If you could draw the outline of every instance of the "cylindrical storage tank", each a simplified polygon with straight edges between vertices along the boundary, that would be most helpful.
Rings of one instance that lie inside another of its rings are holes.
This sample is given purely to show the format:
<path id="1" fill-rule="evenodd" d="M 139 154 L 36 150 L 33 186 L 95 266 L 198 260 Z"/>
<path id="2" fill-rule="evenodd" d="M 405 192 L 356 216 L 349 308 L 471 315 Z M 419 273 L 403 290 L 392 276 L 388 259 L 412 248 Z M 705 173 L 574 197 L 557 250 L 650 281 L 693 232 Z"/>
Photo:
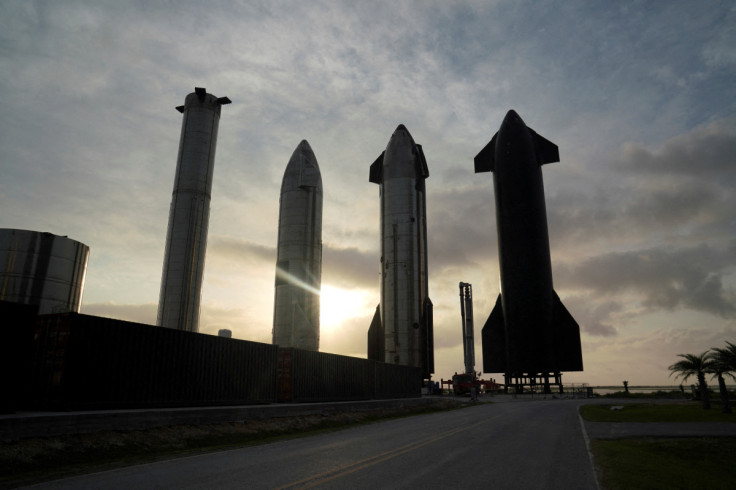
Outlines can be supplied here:
<path id="1" fill-rule="evenodd" d="M 87 265 L 89 256 L 89 247 L 81 242 L 49 233 L 14 229 L 0 229 L 0 296 L 0 300 L 38 306 L 38 314 L 70 312 L 79 312 L 82 298 Z"/>

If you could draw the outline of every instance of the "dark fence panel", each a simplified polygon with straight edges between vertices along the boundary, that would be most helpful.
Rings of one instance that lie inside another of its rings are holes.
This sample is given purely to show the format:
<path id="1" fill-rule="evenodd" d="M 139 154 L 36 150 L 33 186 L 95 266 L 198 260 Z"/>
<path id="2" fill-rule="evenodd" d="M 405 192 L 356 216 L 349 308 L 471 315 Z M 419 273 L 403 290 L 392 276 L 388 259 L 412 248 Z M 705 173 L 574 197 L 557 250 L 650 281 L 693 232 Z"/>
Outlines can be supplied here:
<path id="1" fill-rule="evenodd" d="M 0 384 L 3 388 L 3 394 L 0 398 L 0 412 L 14 412 L 27 404 L 32 368 L 33 326 L 38 310 L 37 306 L 16 303 L 4 301 L 0 301 L 0 323 L 3 337 L 0 343 Z"/>
<path id="2" fill-rule="evenodd" d="M 291 402 L 341 401 L 373 399 L 373 362 L 364 359 L 297 349 L 292 349 L 292 363 Z"/>
<path id="3" fill-rule="evenodd" d="M 386 364 L 370 360 L 290 348 L 279 348 L 279 402 L 316 402 L 362 400 L 368 399 L 417 397 L 421 396 L 422 374 L 419 368 Z"/>
<path id="4" fill-rule="evenodd" d="M 182 331 L 92 316 L 68 313 L 56 315 L 42 315 L 37 318 L 35 342 L 35 404 L 38 408 L 67 409 L 186 406 L 261 403 L 276 401 L 276 380 L 277 346 Z"/>
<path id="5" fill-rule="evenodd" d="M 376 363 L 375 376 L 375 399 L 401 398 L 420 397 L 423 379 L 422 368 L 406 366 L 381 363 Z"/>
<path id="6" fill-rule="evenodd" d="M 32 362 L 28 363 L 28 397 L 13 397 L 21 402 L 5 409 L 29 408 L 59 410 L 224 405 L 282 402 L 318 402 L 419 397 L 422 383 L 421 369 L 387 364 L 370 360 L 231 339 L 73 313 L 38 316 L 35 320 Z M 19 322 L 33 324 L 33 312 L 24 312 Z M 29 359 L 27 353 L 18 357 Z"/>

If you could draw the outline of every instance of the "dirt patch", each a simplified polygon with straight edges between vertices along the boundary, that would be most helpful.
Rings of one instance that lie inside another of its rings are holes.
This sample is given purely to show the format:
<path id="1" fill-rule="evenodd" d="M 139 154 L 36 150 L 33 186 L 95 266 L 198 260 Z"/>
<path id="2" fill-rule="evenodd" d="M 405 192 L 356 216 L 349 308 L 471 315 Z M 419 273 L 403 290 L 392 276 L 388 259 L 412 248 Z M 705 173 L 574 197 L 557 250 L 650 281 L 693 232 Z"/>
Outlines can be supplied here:
<path id="1" fill-rule="evenodd" d="M 59 478 L 72 475 L 165 459 L 177 456 L 263 443 L 287 437 L 296 437 L 323 431 L 344 428 L 357 424 L 398 417 L 455 409 L 463 405 L 451 400 L 438 400 L 435 404 L 412 407 L 287 417 L 201 425 L 180 425 L 133 431 L 110 431 L 41 438 L 32 438 L 0 444 L 0 488 L 11 488 L 18 485 Z"/>

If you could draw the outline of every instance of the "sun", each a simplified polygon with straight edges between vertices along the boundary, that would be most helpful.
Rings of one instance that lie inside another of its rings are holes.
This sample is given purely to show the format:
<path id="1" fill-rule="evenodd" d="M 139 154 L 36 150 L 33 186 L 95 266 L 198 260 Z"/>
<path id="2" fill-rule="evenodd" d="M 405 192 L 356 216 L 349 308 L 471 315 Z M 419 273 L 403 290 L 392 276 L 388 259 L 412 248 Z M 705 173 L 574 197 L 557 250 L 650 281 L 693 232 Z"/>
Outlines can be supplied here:
<path id="1" fill-rule="evenodd" d="M 322 284 L 321 289 L 320 318 L 320 324 L 321 328 L 331 329 L 339 326 L 348 319 L 360 316 L 365 315 L 366 311 L 366 293 L 361 290 L 350 290 L 344 289 Z"/>

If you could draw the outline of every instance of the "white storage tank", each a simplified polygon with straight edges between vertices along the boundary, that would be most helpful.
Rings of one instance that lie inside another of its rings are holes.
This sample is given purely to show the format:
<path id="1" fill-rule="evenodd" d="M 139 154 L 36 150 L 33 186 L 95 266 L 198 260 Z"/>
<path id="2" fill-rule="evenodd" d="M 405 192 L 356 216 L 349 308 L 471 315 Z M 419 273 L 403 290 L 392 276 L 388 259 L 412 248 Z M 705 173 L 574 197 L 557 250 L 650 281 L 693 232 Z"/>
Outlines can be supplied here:
<path id="1" fill-rule="evenodd" d="M 13 229 L 0 229 L 0 300 L 38 306 L 38 314 L 69 312 L 79 312 L 80 309 L 89 254 L 89 246 L 64 236 L 58 236 L 50 233 Z"/>

